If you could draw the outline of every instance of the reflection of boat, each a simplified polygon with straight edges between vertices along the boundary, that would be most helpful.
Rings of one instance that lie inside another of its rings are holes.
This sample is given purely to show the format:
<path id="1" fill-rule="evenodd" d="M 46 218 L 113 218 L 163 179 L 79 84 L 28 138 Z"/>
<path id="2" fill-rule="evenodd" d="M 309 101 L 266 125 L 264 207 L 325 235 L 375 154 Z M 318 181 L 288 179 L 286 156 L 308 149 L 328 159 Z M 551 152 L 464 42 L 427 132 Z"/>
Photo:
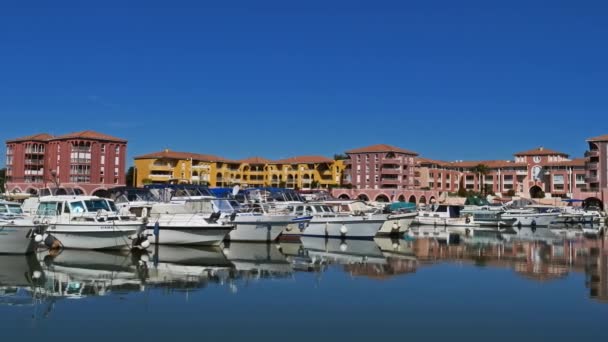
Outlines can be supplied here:
<path id="1" fill-rule="evenodd" d="M 190 247 L 161 245 L 157 245 L 148 251 L 149 254 L 142 255 L 141 260 L 145 261 L 147 266 L 146 283 L 148 284 L 161 285 L 168 284 L 173 287 L 180 283 L 182 289 L 186 283 L 189 287 L 201 287 L 210 279 L 223 279 L 227 277 L 229 272 L 234 266 L 227 259 L 219 247 Z"/>
<path id="2" fill-rule="evenodd" d="M 459 242 L 460 235 L 450 229 L 449 231 L 446 227 L 420 226 L 416 226 L 411 228 L 406 234 L 406 236 L 416 238 L 429 238 L 448 243 L 448 244 L 455 243 Z"/>
<path id="3" fill-rule="evenodd" d="M 301 241 L 304 248 L 307 252 L 313 263 L 336 263 L 340 264 L 361 263 L 376 263 L 381 264 L 386 263 L 384 256 L 377 244 L 372 240 L 351 240 L 329 239 L 317 237 L 301 237 Z"/>
<path id="4" fill-rule="evenodd" d="M 292 273 L 292 269 L 290 264 L 285 257 L 280 251 L 280 245 L 276 243 L 231 242 L 230 242 L 225 244 L 223 251 L 227 258 L 235 267 L 236 271 L 265 272 L 272 274 L 276 273 L 279 274 Z"/>
<path id="5" fill-rule="evenodd" d="M 34 299 L 32 296 L 32 288 L 45 277 L 35 255 L 30 254 L 28 255 L 8 255 L 0 256 L 0 304 L 15 306 L 30 305 L 34 305 Z"/>
<path id="6" fill-rule="evenodd" d="M 543 228 L 523 227 L 515 229 L 515 233 L 509 234 L 505 234 L 507 233 L 501 235 L 504 239 L 510 242 L 513 241 L 543 241 L 548 243 L 555 242 L 560 242 L 564 240 L 564 236 L 558 235 L 554 230 L 547 228 Z"/>
<path id="7" fill-rule="evenodd" d="M 413 247 L 413 242 L 404 239 L 384 237 L 377 237 L 373 239 L 381 250 L 384 256 L 388 258 L 394 258 L 411 259 L 416 260 L 415 253 Z"/>
<path id="8" fill-rule="evenodd" d="M 82 298 L 88 296 L 101 296 L 113 291 L 138 291 L 142 290 L 140 275 L 137 269 L 133 264 L 131 256 L 126 253 L 65 249 L 55 256 L 48 255 L 44 257 L 44 261 L 47 266 L 45 270 L 46 283 L 44 287 L 45 294 L 50 297 L 59 298 Z"/>

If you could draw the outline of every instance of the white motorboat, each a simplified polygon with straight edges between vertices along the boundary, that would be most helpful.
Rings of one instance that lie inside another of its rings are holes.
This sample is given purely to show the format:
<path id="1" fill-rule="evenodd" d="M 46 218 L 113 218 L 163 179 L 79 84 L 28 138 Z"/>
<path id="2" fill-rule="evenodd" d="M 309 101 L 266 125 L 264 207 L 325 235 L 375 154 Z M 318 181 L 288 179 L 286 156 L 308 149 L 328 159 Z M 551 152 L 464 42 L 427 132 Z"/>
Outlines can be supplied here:
<path id="1" fill-rule="evenodd" d="M 515 218 L 504 218 L 503 215 L 504 211 L 502 207 L 482 206 L 465 206 L 465 208 L 459 212 L 462 217 L 470 216 L 476 224 L 482 227 L 493 227 L 501 229 L 512 227 L 516 220 Z"/>
<path id="2" fill-rule="evenodd" d="M 132 247 L 146 247 L 146 239 L 141 236 L 143 225 L 141 220 L 122 217 L 117 213 L 117 209 L 112 200 L 100 198 L 95 196 L 79 196 L 62 195 L 41 197 L 33 222 L 48 225 L 46 233 L 60 242 L 62 247 L 68 248 L 91 249 L 116 249 Z"/>
<path id="3" fill-rule="evenodd" d="M 560 209 L 552 206 L 530 205 L 519 209 L 509 209 L 502 214 L 501 218 L 508 219 L 515 218 L 516 220 L 512 225 L 519 227 L 523 226 L 542 227 L 548 227 L 561 213 Z"/>
<path id="4" fill-rule="evenodd" d="M 377 233 L 385 235 L 396 234 L 402 233 L 408 230 L 418 213 L 414 210 L 407 211 L 398 211 L 387 213 L 385 213 L 386 219 Z M 372 206 L 361 200 L 346 200 L 333 199 L 319 202 L 330 207 L 336 213 L 351 215 L 378 214 L 382 214 L 382 210 L 374 206 Z"/>
<path id="5" fill-rule="evenodd" d="M 44 233 L 46 229 L 46 225 L 34 224 L 33 220 L 24 217 L 20 207 L 19 203 L 4 201 L 0 201 L 0 254 L 25 254 L 34 252 L 39 242 L 41 242 Z"/>
<path id="6" fill-rule="evenodd" d="M 168 202 L 161 202 L 159 197 L 155 195 L 148 189 L 121 187 L 110 190 L 110 196 L 115 200 L 120 212 L 124 214 L 130 214 L 143 219 L 147 222 L 145 232 L 151 243 L 167 245 L 219 245 L 234 227 L 234 225 L 219 220 L 220 214 L 202 214 L 197 207 L 181 202 L 172 203 Z"/>
<path id="7" fill-rule="evenodd" d="M 472 216 L 461 217 L 461 206 L 456 205 L 436 204 L 432 204 L 420 210 L 417 217 L 413 220 L 415 225 L 423 226 L 444 227 L 456 227 L 464 229 L 468 228 L 470 229 L 479 227 Z"/>
<path id="8" fill-rule="evenodd" d="M 148 221 L 146 227 L 146 233 L 151 243 L 158 244 L 181 245 L 219 245 L 234 228 L 233 224 L 218 221 L 219 215 L 212 214 L 206 215 L 195 211 L 183 204 L 171 203 L 155 203 L 151 205 L 149 212 Z"/>
<path id="9" fill-rule="evenodd" d="M 289 233 L 304 236 L 312 236 L 323 237 L 372 239 L 378 232 L 387 219 L 388 214 L 374 214 L 372 213 L 357 215 L 342 214 L 334 212 L 329 206 L 319 203 L 301 203 L 293 206 L 293 213 L 297 216 L 313 216 L 307 226 L 303 225 Z"/>

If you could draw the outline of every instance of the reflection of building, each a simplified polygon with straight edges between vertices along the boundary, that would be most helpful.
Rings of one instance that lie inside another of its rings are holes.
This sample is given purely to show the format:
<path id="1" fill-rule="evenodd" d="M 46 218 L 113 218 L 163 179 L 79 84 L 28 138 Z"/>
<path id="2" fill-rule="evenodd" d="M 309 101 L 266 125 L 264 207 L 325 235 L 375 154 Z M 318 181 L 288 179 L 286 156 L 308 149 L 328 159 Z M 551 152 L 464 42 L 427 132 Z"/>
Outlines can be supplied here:
<path id="1" fill-rule="evenodd" d="M 124 186 L 126 182 L 126 151 L 127 141 L 122 139 L 91 131 L 83 131 L 59 136 L 54 136 L 47 134 L 39 134 L 6 141 L 6 174 L 7 180 L 6 187 L 8 192 L 23 192 L 36 193 L 40 188 L 56 186 L 79 188 L 86 194 L 92 194 L 100 190 L 106 190 L 111 187 Z"/>
<path id="2" fill-rule="evenodd" d="M 165 150 L 157 152 L 135 157 L 136 179 L 136 185 L 140 186 L 146 183 L 166 183 L 170 182 L 200 184 L 222 187 L 238 184 L 245 186 L 272 186 L 304 189 L 320 187 L 325 188 L 338 185 L 343 168 L 343 162 L 319 156 L 303 156 L 274 161 L 269 160 L 259 157 L 254 157 L 241 160 L 230 160 L 217 156 Z"/>
<path id="3" fill-rule="evenodd" d="M 567 275 L 569 271 L 585 272 L 587 276 L 587 283 L 590 290 L 590 296 L 602 300 L 608 300 L 608 254 L 603 248 L 603 240 L 566 240 L 550 243 L 543 241 L 524 241 L 520 240 L 506 241 L 497 241 L 493 243 L 481 243 L 469 242 L 458 245 L 449 245 L 434 239 L 415 239 L 414 244 L 414 250 L 416 257 L 420 263 L 438 262 L 443 261 L 468 262 L 480 266 L 506 267 L 511 268 L 521 275 L 531 280 L 542 281 L 559 278 Z"/>
<path id="4" fill-rule="evenodd" d="M 606 251 L 599 249 L 593 249 L 591 254 L 585 267 L 587 282 L 587 286 L 590 291 L 590 297 L 594 298 L 600 301 L 608 302 L 608 254 Z"/>

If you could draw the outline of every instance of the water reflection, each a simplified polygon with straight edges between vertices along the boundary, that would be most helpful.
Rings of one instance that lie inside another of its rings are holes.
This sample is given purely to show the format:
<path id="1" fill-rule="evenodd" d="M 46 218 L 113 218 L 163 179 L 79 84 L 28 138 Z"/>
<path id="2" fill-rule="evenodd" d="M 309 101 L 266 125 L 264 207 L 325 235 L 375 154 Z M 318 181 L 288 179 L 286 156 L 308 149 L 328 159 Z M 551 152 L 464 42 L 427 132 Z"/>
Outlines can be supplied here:
<path id="1" fill-rule="evenodd" d="M 559 280 L 573 273 L 583 274 L 589 297 L 608 303 L 608 255 L 603 237 L 587 238 L 563 229 L 535 228 L 522 228 L 510 233 L 482 230 L 459 236 L 458 239 L 446 239 L 444 234 L 422 234 L 416 238 L 377 238 L 373 240 L 349 240 L 303 237 L 299 240 L 274 243 L 231 243 L 215 248 L 158 246 L 138 254 L 73 250 L 64 250 L 57 254 L 43 254 L 24 256 L 0 256 L 0 305 L 32 305 L 38 303 L 53 303 L 58 300 L 151 291 L 157 289 L 176 291 L 202 290 L 210 286 L 225 286 L 235 294 L 240 286 L 269 279 L 297 279 L 296 273 L 312 272 L 320 275 L 331 269 L 337 269 L 353 278 L 362 278 L 388 280 L 405 275 L 414 276 L 421 269 L 437 263 L 451 263 L 466 264 L 478 267 L 507 268 L 525 279 L 542 282 Z"/>

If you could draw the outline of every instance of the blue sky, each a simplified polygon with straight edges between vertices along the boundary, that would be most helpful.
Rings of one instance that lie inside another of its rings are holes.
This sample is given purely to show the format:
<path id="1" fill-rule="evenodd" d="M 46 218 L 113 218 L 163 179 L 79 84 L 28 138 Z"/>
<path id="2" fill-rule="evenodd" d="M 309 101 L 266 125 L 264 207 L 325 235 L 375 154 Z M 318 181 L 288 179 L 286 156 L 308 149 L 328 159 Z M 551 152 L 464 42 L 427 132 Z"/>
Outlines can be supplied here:
<path id="1" fill-rule="evenodd" d="M 328 155 L 376 143 L 393 144 L 435 159 L 509 159 L 513 153 L 542 145 L 578 156 L 586 149 L 585 138 L 608 133 L 608 3 L 604 1 L 314 1 L 147 1 L 0 1 L 0 138 L 4 140 L 40 132 L 60 134 L 89 129 L 129 139 L 129 157 L 166 148 L 219 155 L 234 159 L 257 155 L 275 159 L 304 154 Z"/>

